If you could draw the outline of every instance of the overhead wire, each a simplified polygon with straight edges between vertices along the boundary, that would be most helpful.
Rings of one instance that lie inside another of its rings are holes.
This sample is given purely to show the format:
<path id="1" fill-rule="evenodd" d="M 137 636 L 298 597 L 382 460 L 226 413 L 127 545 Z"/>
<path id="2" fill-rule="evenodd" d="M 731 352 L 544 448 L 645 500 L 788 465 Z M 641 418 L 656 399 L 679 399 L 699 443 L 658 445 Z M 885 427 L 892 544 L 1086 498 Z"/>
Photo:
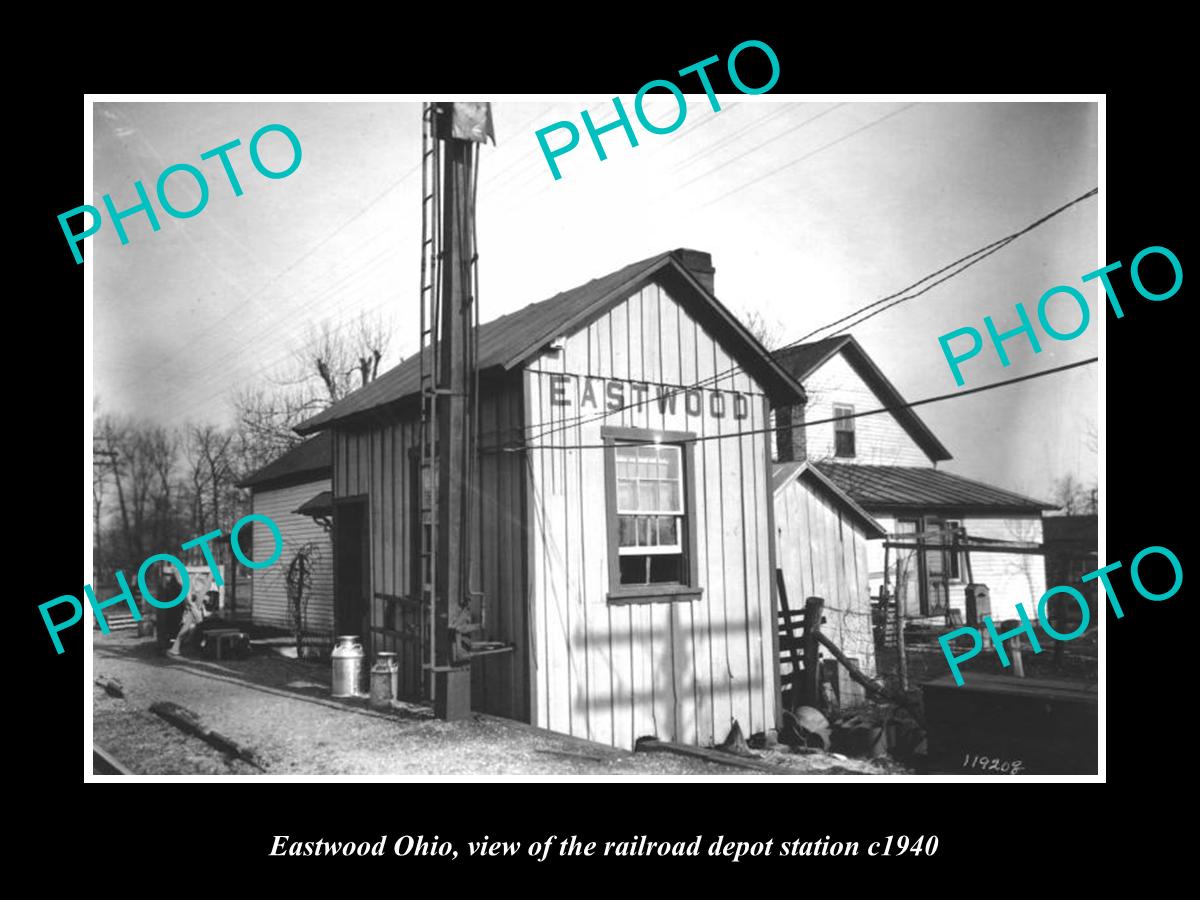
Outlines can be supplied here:
<path id="1" fill-rule="evenodd" d="M 767 353 L 774 357 L 802 343 L 812 336 L 845 321 L 858 313 L 895 298 L 900 298 L 886 308 L 920 295 L 966 270 L 984 257 L 999 250 L 1080 202 L 1096 194 L 1098 189 L 1094 188 L 1084 194 L 1048 213 L 1020 229 L 973 251 L 948 264 L 895 292 L 862 307 L 858 310 L 808 334 L 801 338 Z M 564 429 L 574 427 L 576 422 L 583 420 L 591 422 L 617 414 L 628 407 L 593 414 L 590 419 L 581 414 L 562 420 L 532 436 L 535 440 Z M 716 383 L 722 378 L 744 370 L 742 366 L 734 365 L 689 385 L 677 387 L 674 391 L 675 395 Z M 951 269 L 955 270 L 918 293 L 909 295 L 913 289 Z M 965 265 L 959 265 L 967 260 L 972 260 Z M 537 424 L 526 428 L 539 428 Z"/>
<path id="2" fill-rule="evenodd" d="M 967 396 L 1054 374 L 1098 362 L 1098 356 L 965 390 L 949 392 L 901 404 L 797 423 L 793 427 L 820 425 L 852 418 L 857 418 L 895 412 L 945 400 Z M 536 444 L 523 443 L 491 447 L 482 452 L 525 452 L 531 450 L 567 450 L 606 449 L 609 445 L 604 443 L 580 444 Z M 700 443 L 714 440 L 737 439 L 760 434 L 773 434 L 778 430 L 774 426 L 716 434 L 695 436 L 684 439 L 680 443 Z M 654 445 L 662 442 L 651 439 L 626 441 L 622 439 L 622 444 L 641 445 Z M 657 402 L 657 398 L 648 398 L 636 405 L 640 406 L 652 402 Z"/>
<path id="3" fill-rule="evenodd" d="M 680 187 L 686 187 L 711 175 L 727 166 L 764 147 L 776 141 L 805 127 L 811 123 L 834 111 L 845 104 L 837 103 L 796 124 L 780 133 L 722 162 L 713 168 L 683 183 Z"/>
<path id="4" fill-rule="evenodd" d="M 783 165 L 764 173 L 758 177 L 705 203 L 701 207 L 706 207 L 752 186 L 767 178 L 808 159 L 869 129 L 875 127 L 915 106 L 915 102 L 896 109 L 843 135 Z"/>

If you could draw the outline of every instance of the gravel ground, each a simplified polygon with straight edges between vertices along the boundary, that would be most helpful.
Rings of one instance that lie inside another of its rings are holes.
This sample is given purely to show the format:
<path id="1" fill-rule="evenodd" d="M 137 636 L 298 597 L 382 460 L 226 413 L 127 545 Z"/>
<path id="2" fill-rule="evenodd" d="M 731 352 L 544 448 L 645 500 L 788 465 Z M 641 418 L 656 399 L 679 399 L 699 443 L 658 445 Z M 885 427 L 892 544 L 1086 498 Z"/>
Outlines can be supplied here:
<path id="1" fill-rule="evenodd" d="M 136 708 L 125 699 L 111 697 L 98 687 L 94 687 L 94 715 L 93 740 L 137 774 L 159 775 L 172 774 L 254 774 L 258 771 L 241 760 L 229 758 L 200 738 L 185 734 L 148 710 Z M 137 765 L 130 765 L 129 760 L 137 760 Z"/>
<path id="2" fill-rule="evenodd" d="M 471 776 L 518 775 L 762 775 L 750 770 L 667 753 L 631 753 L 482 715 L 454 723 L 435 719 L 427 708 L 407 705 L 390 713 L 370 710 L 361 702 L 332 700 L 329 696 L 329 664 L 294 660 L 259 651 L 245 660 L 166 659 L 157 655 L 153 640 L 115 633 L 94 641 L 94 675 L 119 681 L 126 696 L 116 700 L 97 687 L 94 696 L 94 740 L 138 774 L 255 774 L 259 771 L 239 760 L 230 760 L 201 740 L 181 733 L 147 710 L 156 701 L 173 701 L 197 713 L 205 725 L 253 750 L 270 774 L 389 776 L 400 775 Z M 798 773 L 883 773 L 881 766 L 826 754 L 797 755 L 775 750 L 769 757 Z"/>

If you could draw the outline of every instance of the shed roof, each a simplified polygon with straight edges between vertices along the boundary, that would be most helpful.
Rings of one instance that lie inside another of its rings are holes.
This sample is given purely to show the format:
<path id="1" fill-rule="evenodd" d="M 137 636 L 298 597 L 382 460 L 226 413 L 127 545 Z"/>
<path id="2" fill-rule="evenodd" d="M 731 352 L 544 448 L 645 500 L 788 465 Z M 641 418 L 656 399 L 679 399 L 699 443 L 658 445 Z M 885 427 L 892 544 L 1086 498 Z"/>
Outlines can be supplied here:
<path id="1" fill-rule="evenodd" d="M 807 460 L 776 463 L 774 467 L 772 485 L 775 495 L 794 479 L 799 478 L 846 510 L 862 526 L 868 537 L 873 538 L 886 536 L 887 531 L 856 502 Z"/>
<path id="2" fill-rule="evenodd" d="M 681 251 L 671 251 L 650 257 L 481 325 L 478 338 L 478 368 L 510 370 L 524 362 L 557 337 L 573 333 L 653 279 L 673 289 L 676 297 L 699 321 L 722 334 L 731 357 L 760 382 L 772 401 L 783 405 L 803 398 L 803 389 L 732 314 L 681 263 Z M 297 433 L 308 434 L 343 420 L 367 416 L 383 407 L 398 403 L 419 393 L 419 357 L 415 354 L 334 405 L 296 426 Z"/>
<path id="3" fill-rule="evenodd" d="M 844 334 L 818 341 L 793 345 L 774 352 L 774 357 L 801 383 L 833 356 L 840 352 L 854 371 L 870 386 L 886 407 L 893 408 L 891 414 L 933 462 L 952 459 L 952 455 L 914 411 L 904 406 L 906 401 L 896 388 L 877 366 L 853 336 Z"/>
<path id="4" fill-rule="evenodd" d="M 294 512 L 301 515 L 312 517 L 333 515 L 333 495 L 331 490 L 325 490 L 318 493 L 300 506 Z"/>
<path id="5" fill-rule="evenodd" d="M 1043 542 L 1048 545 L 1054 543 L 1083 545 L 1094 550 L 1097 546 L 1098 518 L 1094 513 L 1087 515 L 1046 516 L 1043 523 Z"/>
<path id="6" fill-rule="evenodd" d="M 918 467 L 880 466 L 819 462 L 815 465 L 835 484 L 866 509 L 877 512 L 888 511 L 1026 512 L 1033 513 L 1056 508 L 1053 504 L 1034 499 L 934 468 Z"/>
<path id="7" fill-rule="evenodd" d="M 301 443 L 262 468 L 237 483 L 237 487 L 252 487 L 259 490 L 285 483 L 300 483 L 304 481 L 330 477 L 332 466 L 332 442 L 329 434 L 322 434 Z"/>

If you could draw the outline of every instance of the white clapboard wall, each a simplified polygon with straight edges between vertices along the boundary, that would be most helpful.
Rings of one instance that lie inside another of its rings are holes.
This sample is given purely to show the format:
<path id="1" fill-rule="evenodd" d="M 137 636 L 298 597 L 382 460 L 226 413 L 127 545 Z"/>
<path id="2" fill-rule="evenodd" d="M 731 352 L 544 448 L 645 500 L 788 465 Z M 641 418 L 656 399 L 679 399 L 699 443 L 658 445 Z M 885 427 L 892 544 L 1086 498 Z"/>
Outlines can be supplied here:
<path id="1" fill-rule="evenodd" d="M 283 537 L 284 546 L 279 560 L 271 566 L 252 572 L 252 616 L 255 623 L 292 629 L 293 621 L 288 609 L 286 578 L 287 569 L 298 550 L 310 541 L 316 546 L 318 554 L 314 562 L 311 594 L 308 600 L 305 621 L 306 631 L 331 633 L 333 629 L 333 553 L 331 538 L 312 517 L 297 514 L 293 511 L 317 494 L 330 489 L 331 479 L 320 479 L 296 485 L 253 491 L 253 512 L 268 516 L 277 524 Z M 253 559 L 262 560 L 270 557 L 274 548 L 274 537 L 262 523 L 253 523 Z"/>

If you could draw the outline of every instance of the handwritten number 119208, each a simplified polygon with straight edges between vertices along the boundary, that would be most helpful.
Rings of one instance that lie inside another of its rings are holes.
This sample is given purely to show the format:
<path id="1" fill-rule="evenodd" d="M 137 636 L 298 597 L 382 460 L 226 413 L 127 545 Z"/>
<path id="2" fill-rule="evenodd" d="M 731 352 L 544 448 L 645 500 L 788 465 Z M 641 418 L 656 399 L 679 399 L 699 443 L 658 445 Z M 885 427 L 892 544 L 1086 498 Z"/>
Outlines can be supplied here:
<path id="1" fill-rule="evenodd" d="M 1019 760 L 1015 761 L 1010 761 L 975 755 L 965 754 L 962 768 L 979 768 L 985 771 L 995 771 L 1005 774 L 1016 774 L 1023 769 L 1023 762 Z"/>

